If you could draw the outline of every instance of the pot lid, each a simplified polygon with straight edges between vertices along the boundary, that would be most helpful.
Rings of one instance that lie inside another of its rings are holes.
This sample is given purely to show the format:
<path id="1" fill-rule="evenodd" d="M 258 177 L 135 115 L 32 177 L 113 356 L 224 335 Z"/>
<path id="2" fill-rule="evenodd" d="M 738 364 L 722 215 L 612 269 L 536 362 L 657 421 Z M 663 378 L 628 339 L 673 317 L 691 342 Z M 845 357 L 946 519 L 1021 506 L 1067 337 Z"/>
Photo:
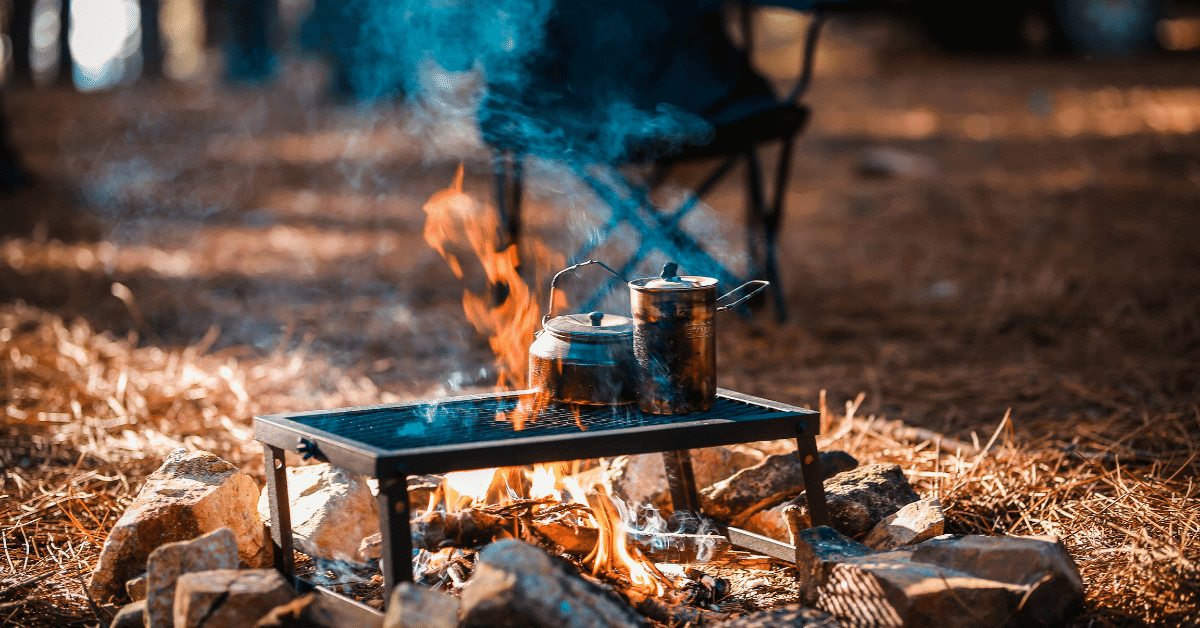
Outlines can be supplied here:
<path id="1" fill-rule="evenodd" d="M 633 283 L 636 288 L 652 290 L 680 290 L 711 287 L 716 285 L 717 280 L 711 277 L 695 276 L 677 276 L 678 265 L 672 262 L 665 264 L 660 277 L 635 280 Z"/>
<path id="2" fill-rule="evenodd" d="M 544 328 L 556 336 L 595 340 L 599 341 L 616 340 L 632 336 L 633 323 L 630 318 L 622 316 L 597 312 L 586 314 L 582 313 L 559 316 L 545 322 Z"/>

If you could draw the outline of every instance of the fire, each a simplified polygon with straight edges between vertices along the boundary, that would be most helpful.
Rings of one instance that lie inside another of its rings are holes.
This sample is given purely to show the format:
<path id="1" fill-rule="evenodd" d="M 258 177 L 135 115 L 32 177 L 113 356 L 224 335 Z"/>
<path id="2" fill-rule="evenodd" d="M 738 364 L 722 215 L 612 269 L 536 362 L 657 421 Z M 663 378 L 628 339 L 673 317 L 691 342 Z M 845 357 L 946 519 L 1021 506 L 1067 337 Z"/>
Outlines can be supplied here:
<path id="1" fill-rule="evenodd" d="M 604 574 L 626 576 L 633 587 L 646 593 L 660 596 L 675 586 L 630 540 L 626 530 L 623 504 L 598 484 L 586 492 L 574 478 L 566 474 L 572 467 L 568 464 L 536 465 L 529 471 L 519 468 L 503 468 L 447 473 L 440 489 L 430 500 L 429 512 L 443 507 L 447 513 L 472 508 L 485 509 L 495 512 L 513 508 L 528 509 L 529 516 L 535 519 L 540 511 L 560 521 L 564 513 L 569 513 L 570 525 L 595 530 L 595 544 L 578 552 L 582 563 L 594 575 Z"/>
<path id="2" fill-rule="evenodd" d="M 441 255 L 457 278 L 464 278 L 464 265 L 455 251 L 472 250 L 482 267 L 492 291 L 480 295 L 464 289 L 463 306 L 468 319 L 479 332 L 487 334 L 497 363 L 497 385 L 504 389 L 525 388 L 528 351 L 541 311 L 531 289 L 518 272 L 522 265 L 517 245 L 499 247 L 498 219 L 490 207 L 463 192 L 464 168 L 460 164 L 451 187 L 434 194 L 424 206 L 427 217 L 424 233 L 427 243 Z M 439 490 L 431 497 L 428 511 L 444 508 L 447 512 L 471 508 L 515 506 L 535 514 L 540 511 L 563 512 L 562 506 L 574 504 L 572 516 L 577 525 L 598 530 L 598 541 L 583 561 L 593 573 L 627 573 L 634 587 L 661 595 L 673 584 L 628 540 L 618 501 L 598 486 L 587 492 L 567 474 L 564 465 L 537 465 L 528 474 L 519 467 L 448 473 Z M 511 422 L 517 431 L 536 418 L 550 402 L 548 394 L 523 394 L 514 409 L 497 413 L 497 419 Z M 563 266 L 563 257 L 551 253 L 541 242 L 530 240 L 534 271 L 547 271 Z M 578 428 L 585 429 L 577 408 L 574 413 Z"/>
<path id="3" fill-rule="evenodd" d="M 427 217 L 424 232 L 425 241 L 444 258 L 457 278 L 464 278 L 463 264 L 453 250 L 469 247 L 478 258 L 492 291 L 482 295 L 464 289 L 463 306 L 468 319 L 478 331 L 489 335 L 489 344 L 496 357 L 497 369 L 497 385 L 505 390 L 525 388 L 527 354 L 539 316 L 539 306 L 531 289 L 519 273 L 522 262 L 517 244 L 499 247 L 499 221 L 492 208 L 463 192 L 464 169 L 461 163 L 451 186 L 433 195 L 424 206 Z M 531 238 L 529 244 L 535 271 L 547 271 L 562 265 L 562 256 L 552 252 L 539 241 Z"/>

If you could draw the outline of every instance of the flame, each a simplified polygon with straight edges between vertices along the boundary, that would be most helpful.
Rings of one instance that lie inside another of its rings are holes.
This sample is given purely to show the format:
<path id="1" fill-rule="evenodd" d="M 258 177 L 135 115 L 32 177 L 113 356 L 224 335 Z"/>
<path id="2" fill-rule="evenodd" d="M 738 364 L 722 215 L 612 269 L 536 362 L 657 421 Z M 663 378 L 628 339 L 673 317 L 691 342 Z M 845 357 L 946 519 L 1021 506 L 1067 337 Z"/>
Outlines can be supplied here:
<path id="1" fill-rule="evenodd" d="M 651 592 L 661 597 L 671 585 L 670 580 L 655 567 L 653 563 L 646 558 L 636 546 L 630 546 L 621 515 L 611 496 L 609 496 L 602 485 L 594 485 L 593 492 L 587 493 L 587 500 L 599 525 L 599 540 L 593 552 L 583 559 L 585 563 L 590 563 L 593 575 L 597 575 L 604 571 L 627 571 L 634 586 Z"/>
<path id="2" fill-rule="evenodd" d="M 498 219 L 490 207 L 463 192 L 464 167 L 460 164 L 451 187 L 434 194 L 424 206 L 427 217 L 424 233 L 425 241 L 443 257 L 456 277 L 464 279 L 464 267 L 456 251 L 468 249 L 478 258 L 492 290 L 482 295 L 463 289 L 463 307 L 468 319 L 478 331 L 489 335 L 489 344 L 496 357 L 498 386 L 504 389 L 525 388 L 527 355 L 539 317 L 539 308 L 528 285 L 517 272 L 522 264 L 517 246 L 499 247 Z M 633 586 L 661 596 L 673 584 L 634 546 L 630 546 L 617 502 L 599 486 L 587 492 L 572 478 L 563 476 L 563 465 L 538 465 L 528 477 L 519 467 L 447 473 L 441 488 L 431 500 L 430 511 L 437 507 L 437 498 L 444 498 L 447 510 L 525 500 L 554 499 L 589 506 L 591 514 L 579 520 L 579 524 L 598 528 L 599 543 L 584 560 L 595 575 L 603 572 L 628 573 Z M 514 430 L 522 430 L 527 422 L 534 420 L 551 401 L 547 393 L 522 394 L 513 410 L 497 412 L 496 419 L 511 422 Z M 529 246 L 535 271 L 562 267 L 563 257 L 553 254 L 540 242 L 531 239 Z M 585 429 L 577 408 L 573 417 L 581 430 Z"/>
<path id="3" fill-rule="evenodd" d="M 557 478 L 553 468 L 540 464 L 535 466 L 532 473 L 529 497 L 533 499 L 552 498 L 559 501 L 562 499 L 560 492 L 556 490 Z"/>
<path id="4" fill-rule="evenodd" d="M 538 319 L 539 307 L 528 284 L 522 279 L 518 271 L 522 263 L 518 247 L 514 244 L 503 248 L 499 246 L 499 222 L 495 212 L 488 206 L 463 192 L 464 167 L 460 164 L 451 187 L 434 194 L 424 206 L 427 217 L 424 232 L 425 241 L 443 257 L 457 278 L 464 278 L 463 264 L 454 251 L 468 246 L 482 266 L 491 290 L 486 294 L 476 294 L 464 289 L 463 306 L 468 319 L 478 331 L 489 335 L 489 344 L 496 357 L 497 371 L 497 385 L 503 389 L 525 388 L 527 354 Z M 530 238 L 528 242 L 535 271 L 562 266 L 562 256 L 551 252 L 541 241 Z"/>

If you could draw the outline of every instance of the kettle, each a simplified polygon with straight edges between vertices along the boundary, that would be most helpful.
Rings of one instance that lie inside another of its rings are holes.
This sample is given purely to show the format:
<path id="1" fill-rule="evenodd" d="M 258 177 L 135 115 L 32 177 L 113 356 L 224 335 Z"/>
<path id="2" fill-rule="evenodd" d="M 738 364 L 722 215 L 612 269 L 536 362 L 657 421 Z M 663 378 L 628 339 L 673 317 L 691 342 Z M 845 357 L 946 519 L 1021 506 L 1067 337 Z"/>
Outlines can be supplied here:
<path id="1" fill-rule="evenodd" d="M 599 312 L 569 314 L 552 318 L 557 281 L 561 275 L 587 265 L 598 264 L 620 278 L 619 274 L 601 262 L 588 260 L 559 271 L 551 281 L 548 311 L 542 320 L 542 328 L 529 348 L 529 386 L 543 393 L 552 401 L 567 404 L 600 405 L 618 405 L 631 404 L 636 400 L 635 365 L 632 340 L 633 322 L 627 317 Z"/>

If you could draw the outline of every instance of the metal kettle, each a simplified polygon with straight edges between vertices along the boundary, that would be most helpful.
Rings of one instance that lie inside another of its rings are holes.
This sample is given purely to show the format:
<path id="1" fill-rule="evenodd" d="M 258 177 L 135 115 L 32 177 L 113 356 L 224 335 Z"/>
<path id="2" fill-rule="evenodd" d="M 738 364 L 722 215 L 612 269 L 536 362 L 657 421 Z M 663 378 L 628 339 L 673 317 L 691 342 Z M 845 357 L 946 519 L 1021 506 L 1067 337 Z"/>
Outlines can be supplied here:
<path id="1" fill-rule="evenodd" d="M 716 395 L 716 313 L 727 310 L 762 290 L 770 283 L 762 280 L 749 281 L 722 296 L 717 296 L 717 278 L 697 276 L 679 276 L 677 263 L 666 263 L 660 276 L 637 279 L 629 282 L 634 325 L 633 348 L 637 365 L 640 410 L 649 414 L 672 415 L 706 411 L 714 407 Z M 717 305 L 722 300 L 750 286 L 758 286 L 732 303 Z"/>
<path id="2" fill-rule="evenodd" d="M 529 350 L 529 387 L 543 391 L 552 401 L 569 404 L 600 405 L 620 405 L 633 403 L 636 399 L 635 366 L 632 344 L 633 322 L 627 317 L 598 312 L 569 314 L 552 318 L 557 279 L 563 274 L 590 264 L 598 264 L 619 277 L 615 271 L 598 261 L 589 260 L 559 271 L 551 281 L 550 300 L 547 313 L 542 320 L 542 326 Z"/>

